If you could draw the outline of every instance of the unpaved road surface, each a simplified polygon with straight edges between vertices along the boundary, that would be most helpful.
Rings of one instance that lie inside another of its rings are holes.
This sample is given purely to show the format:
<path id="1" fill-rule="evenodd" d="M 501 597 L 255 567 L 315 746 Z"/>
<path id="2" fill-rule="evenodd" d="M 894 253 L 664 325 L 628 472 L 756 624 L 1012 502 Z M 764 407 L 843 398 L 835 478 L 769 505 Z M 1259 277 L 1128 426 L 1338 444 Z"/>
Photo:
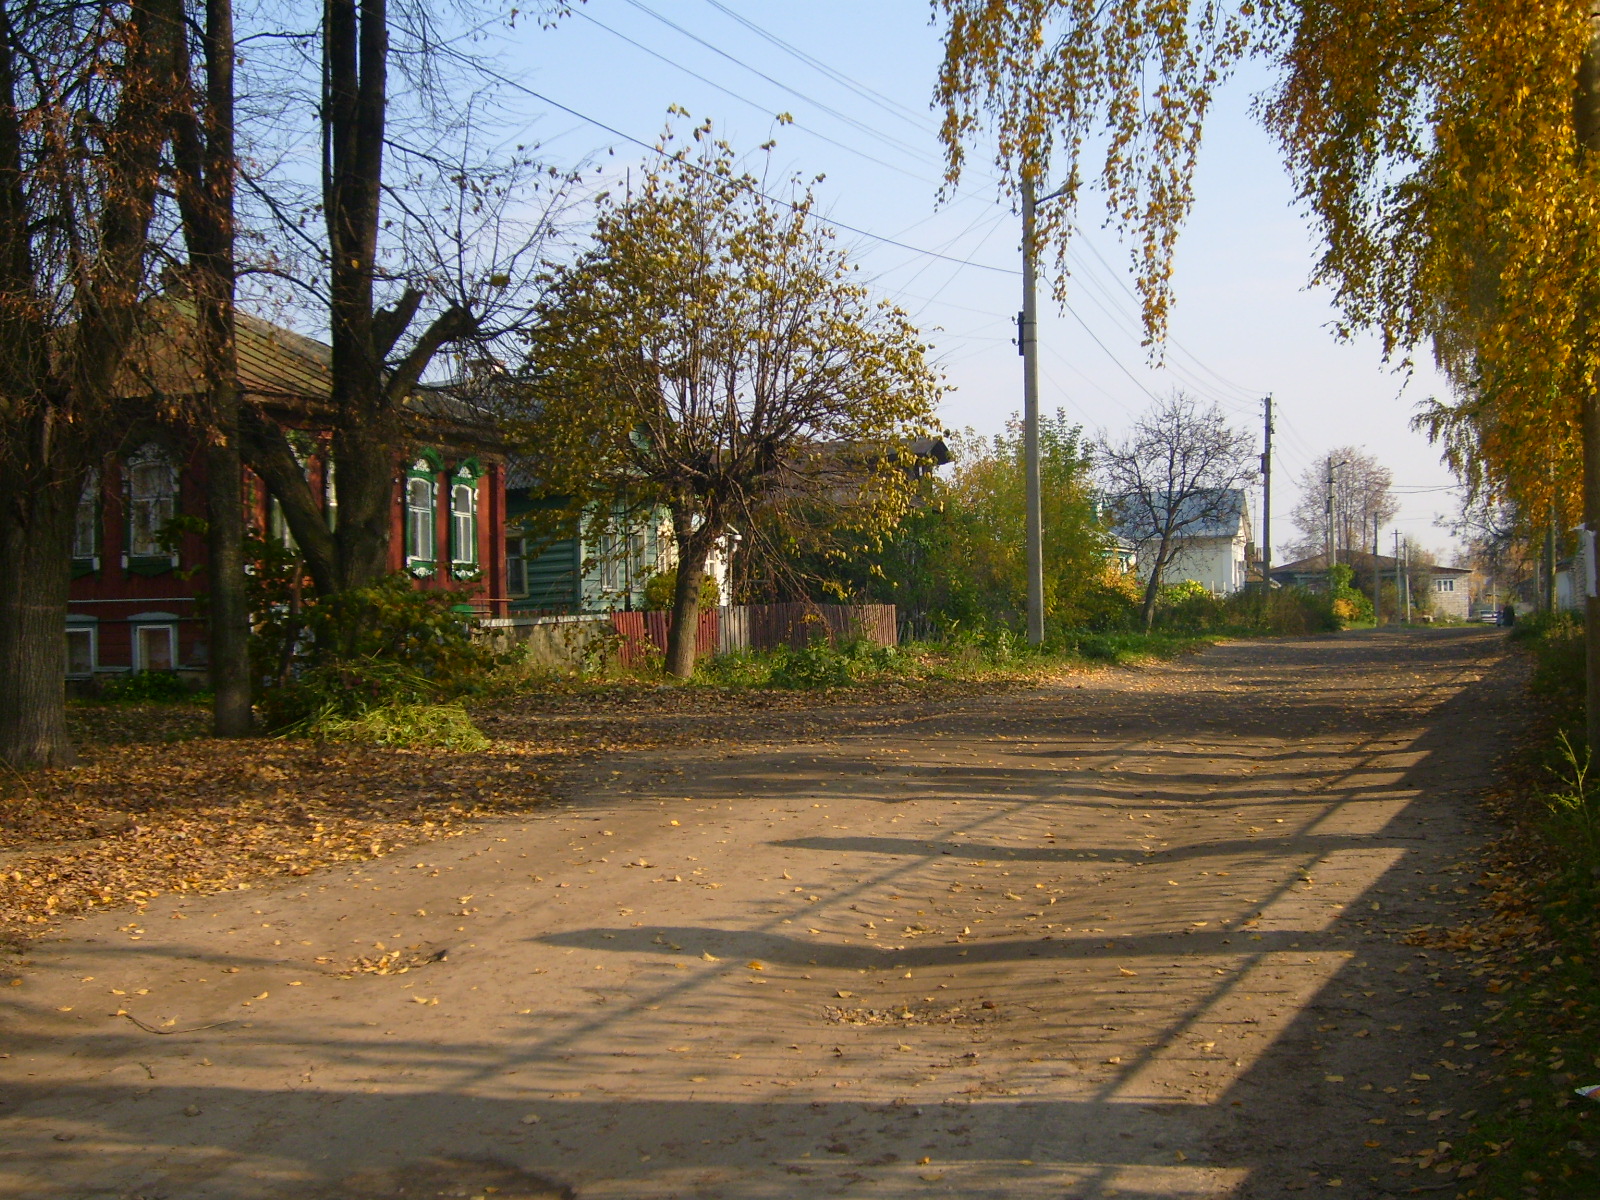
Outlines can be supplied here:
<path id="1" fill-rule="evenodd" d="M 1493 630 L 1439 630 L 1231 644 L 1170 666 L 1086 676 L 1080 685 L 919 708 L 837 709 L 829 735 L 793 741 L 774 717 L 720 743 L 617 756 L 573 774 L 564 806 L 360 867 L 212 898 L 159 898 L 145 910 L 69 923 L 0 994 L 0 1195 L 265 1200 L 440 1196 L 606 1200 L 825 1197 L 1163 1198 L 1393 1195 L 1450 1181 L 1390 1163 L 1401 1149 L 1448 1138 L 1470 1108 L 1480 1022 L 1496 1002 L 1441 956 L 1400 943 L 1406 928 L 1449 922 L 1471 888 L 1470 855 L 1488 834 L 1474 802 L 1519 711 L 1519 674 Z M 418 966 L 398 975 L 349 969 L 398 950 Z"/>

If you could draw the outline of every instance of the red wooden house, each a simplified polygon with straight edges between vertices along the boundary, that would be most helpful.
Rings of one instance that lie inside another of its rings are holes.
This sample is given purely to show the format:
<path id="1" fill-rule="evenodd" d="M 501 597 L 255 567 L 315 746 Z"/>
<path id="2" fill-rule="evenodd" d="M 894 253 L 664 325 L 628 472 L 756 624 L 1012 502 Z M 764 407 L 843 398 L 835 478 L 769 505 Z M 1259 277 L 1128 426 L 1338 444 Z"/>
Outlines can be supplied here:
<path id="1" fill-rule="evenodd" d="M 194 431 L 152 419 L 90 478 L 80 501 L 72 550 L 74 572 L 66 629 L 69 679 L 152 669 L 202 675 L 208 663 L 204 610 L 205 538 L 178 517 L 204 517 L 204 455 Z M 504 609 L 505 547 L 504 457 L 489 416 L 446 389 L 421 388 L 408 404 L 414 453 L 396 464 L 390 557 L 392 569 L 408 571 L 418 587 L 459 592 L 463 604 L 488 614 Z M 238 324 L 239 373 L 246 398 L 286 428 L 331 524 L 338 517 L 328 458 L 329 352 L 327 345 L 241 314 Z M 150 381 L 152 400 L 200 392 L 198 368 L 186 337 L 165 334 L 142 377 Z M 282 520 L 259 479 L 247 477 L 247 503 L 260 533 L 286 541 Z M 180 315 L 170 327 L 186 327 Z"/>

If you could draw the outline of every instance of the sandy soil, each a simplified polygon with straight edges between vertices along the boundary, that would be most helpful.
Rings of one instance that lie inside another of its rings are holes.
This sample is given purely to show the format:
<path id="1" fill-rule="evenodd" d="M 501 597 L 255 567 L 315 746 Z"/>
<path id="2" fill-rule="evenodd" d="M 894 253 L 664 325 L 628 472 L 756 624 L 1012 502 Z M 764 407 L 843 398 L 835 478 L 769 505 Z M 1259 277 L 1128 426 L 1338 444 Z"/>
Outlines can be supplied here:
<path id="1" fill-rule="evenodd" d="M 1231 644 L 1170 666 L 1087 676 L 1080 685 L 947 702 L 678 719 L 683 743 L 574 768 L 563 806 L 352 869 L 72 923 L 0 991 L 0 1196 L 354 1200 L 358 1197 L 604 1198 L 977 1197 L 1273 1198 L 1307 1191 L 1366 1198 L 1455 1185 L 1389 1162 L 1403 1148 L 1448 1139 L 1471 1109 L 1479 1023 L 1499 1003 L 1447 957 L 1400 942 L 1406 929 L 1450 923 L 1470 900 L 1471 855 L 1490 833 L 1474 802 L 1521 713 L 1519 674 L 1495 631 L 1474 628 Z"/>

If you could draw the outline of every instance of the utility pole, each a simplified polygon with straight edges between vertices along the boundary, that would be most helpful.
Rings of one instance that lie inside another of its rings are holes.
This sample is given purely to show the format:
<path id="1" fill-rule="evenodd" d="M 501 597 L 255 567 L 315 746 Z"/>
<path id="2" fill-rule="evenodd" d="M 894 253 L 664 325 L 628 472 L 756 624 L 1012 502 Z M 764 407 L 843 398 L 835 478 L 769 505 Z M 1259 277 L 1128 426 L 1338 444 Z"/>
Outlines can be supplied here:
<path id="1" fill-rule="evenodd" d="M 1372 561 L 1374 622 L 1375 628 L 1381 625 L 1381 571 L 1379 567 L 1380 533 L 1379 517 L 1375 511 L 1373 518 L 1374 526 L 1373 557 Z"/>
<path id="2" fill-rule="evenodd" d="M 1402 609 L 1401 570 L 1401 534 L 1397 528 L 1393 534 L 1395 547 L 1394 558 L 1394 577 L 1396 592 L 1395 615 L 1398 624 L 1401 620 Z"/>
<path id="3" fill-rule="evenodd" d="M 1327 548 L 1328 588 L 1332 589 L 1332 570 L 1337 564 L 1337 542 L 1335 530 L 1335 471 L 1336 465 L 1330 456 L 1327 466 L 1326 492 Z"/>
<path id="4" fill-rule="evenodd" d="M 1263 520 L 1261 553 L 1264 594 L 1270 596 L 1270 573 L 1272 557 L 1271 524 L 1272 435 L 1274 431 L 1273 412 L 1273 397 L 1269 394 L 1263 399 L 1264 409 L 1264 437 L 1261 464 L 1263 479 Z"/>
<path id="5" fill-rule="evenodd" d="M 1035 242 L 1036 191 L 1032 175 L 1025 168 L 1021 173 L 1023 276 L 1023 308 L 1019 314 L 1018 347 L 1024 362 L 1025 531 L 1027 586 L 1027 638 L 1030 645 L 1039 646 L 1044 640 L 1042 528 L 1042 508 L 1038 429 L 1039 405 L 1036 277 L 1037 271 L 1037 248 Z"/>

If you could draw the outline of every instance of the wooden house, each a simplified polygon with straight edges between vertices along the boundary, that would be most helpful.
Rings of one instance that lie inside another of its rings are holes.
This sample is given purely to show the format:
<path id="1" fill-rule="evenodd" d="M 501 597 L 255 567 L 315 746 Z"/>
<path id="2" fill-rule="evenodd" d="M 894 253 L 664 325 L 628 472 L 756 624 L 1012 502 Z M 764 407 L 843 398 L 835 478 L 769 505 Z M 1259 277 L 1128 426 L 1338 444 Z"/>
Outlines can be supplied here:
<path id="1" fill-rule="evenodd" d="M 145 670 L 203 674 L 208 661 L 203 595 L 205 588 L 205 456 L 196 431 L 171 418 L 184 396 L 203 393 L 188 317 L 177 306 L 126 374 L 129 396 L 149 396 L 152 417 L 87 482 L 79 504 L 72 548 L 73 575 L 66 628 L 69 678 Z M 484 613 L 503 612 L 505 568 L 504 456 L 490 418 L 446 389 L 420 387 L 407 404 L 412 450 L 396 464 L 389 565 L 410 574 L 418 587 L 459 592 L 462 604 Z M 331 526 L 337 519 L 336 493 L 329 454 L 330 348 L 322 343 L 241 313 L 237 321 L 240 379 L 247 401 L 286 428 Z M 246 472 L 246 507 L 258 533 L 284 542 L 289 535 L 262 482 Z"/>

